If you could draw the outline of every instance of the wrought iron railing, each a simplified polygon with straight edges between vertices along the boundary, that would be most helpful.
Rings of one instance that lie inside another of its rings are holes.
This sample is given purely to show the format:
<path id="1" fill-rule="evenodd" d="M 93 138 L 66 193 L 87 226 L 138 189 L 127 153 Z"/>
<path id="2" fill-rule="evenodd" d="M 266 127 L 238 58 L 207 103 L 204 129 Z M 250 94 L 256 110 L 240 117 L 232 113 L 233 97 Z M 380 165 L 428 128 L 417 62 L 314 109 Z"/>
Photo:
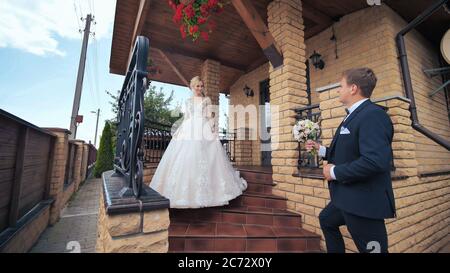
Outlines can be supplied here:
<path id="1" fill-rule="evenodd" d="M 236 129 L 231 132 L 225 130 L 219 131 L 219 138 L 222 145 L 227 155 L 231 162 L 235 162 L 236 140 L 236 135 L 237 130 Z"/>
<path id="2" fill-rule="evenodd" d="M 120 192 L 122 196 L 131 196 L 140 197 L 143 181 L 143 158 L 142 141 L 144 134 L 144 122 L 145 118 L 143 105 L 144 95 L 148 83 L 147 78 L 147 60 L 149 48 L 149 41 L 147 37 L 139 36 L 137 38 L 132 57 L 119 98 L 118 110 L 118 122 L 117 141 L 115 159 L 114 165 L 116 173 L 120 173 L 123 177 L 125 181 L 124 189 Z"/>
<path id="3" fill-rule="evenodd" d="M 299 142 L 298 148 L 299 150 L 298 168 L 319 168 L 322 164 L 322 160 L 318 153 L 314 155 L 306 151 L 304 145 Z M 319 104 L 315 104 L 310 106 L 297 108 L 294 110 L 296 114 L 296 119 L 297 121 L 301 120 L 308 119 L 314 122 L 321 122 L 321 113 L 319 108 Z M 320 134 L 319 137 L 320 139 Z"/>
<path id="4" fill-rule="evenodd" d="M 144 134 L 144 163 L 159 163 L 164 153 L 172 138 L 171 131 L 171 126 L 166 124 L 158 123 L 156 122 L 146 121 L 145 125 Z"/>

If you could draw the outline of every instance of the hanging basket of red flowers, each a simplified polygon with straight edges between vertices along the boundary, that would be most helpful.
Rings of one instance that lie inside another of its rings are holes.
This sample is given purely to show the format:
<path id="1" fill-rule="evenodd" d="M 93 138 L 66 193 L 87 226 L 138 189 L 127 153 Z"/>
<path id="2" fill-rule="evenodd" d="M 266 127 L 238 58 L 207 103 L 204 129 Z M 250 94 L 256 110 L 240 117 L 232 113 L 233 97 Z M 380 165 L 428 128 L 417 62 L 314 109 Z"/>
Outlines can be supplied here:
<path id="1" fill-rule="evenodd" d="M 209 35 L 216 27 L 215 21 L 211 20 L 211 15 L 221 13 L 227 3 L 222 0 L 168 0 L 169 6 L 173 9 L 174 13 L 173 20 L 179 27 L 180 32 L 183 39 L 187 36 L 191 37 L 194 42 L 201 36 L 206 41 L 208 41 Z"/>

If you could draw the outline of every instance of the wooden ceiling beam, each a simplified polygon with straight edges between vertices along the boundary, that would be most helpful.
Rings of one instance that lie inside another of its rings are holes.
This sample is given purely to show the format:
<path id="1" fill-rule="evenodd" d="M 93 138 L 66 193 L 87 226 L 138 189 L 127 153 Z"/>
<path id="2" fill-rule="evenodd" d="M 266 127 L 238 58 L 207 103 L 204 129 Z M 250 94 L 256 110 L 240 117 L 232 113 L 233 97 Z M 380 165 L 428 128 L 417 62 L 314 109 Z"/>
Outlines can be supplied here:
<path id="1" fill-rule="evenodd" d="M 133 29 L 133 33 L 131 37 L 131 41 L 127 64 L 127 69 L 130 63 L 134 47 L 134 45 L 138 35 L 140 35 L 145 24 L 150 4 L 153 1 L 149 0 L 140 0 L 139 3 L 139 7 Z"/>
<path id="2" fill-rule="evenodd" d="M 154 48 L 159 53 L 162 58 L 169 66 L 175 73 L 184 84 L 188 87 L 189 87 L 189 84 L 186 78 L 177 67 L 161 49 Z"/>
<path id="3" fill-rule="evenodd" d="M 334 22 L 332 18 L 326 14 L 315 8 L 309 4 L 304 1 L 302 3 L 303 17 L 307 18 L 313 21 L 318 25 L 323 25 L 327 26 L 332 24 Z"/>
<path id="4" fill-rule="evenodd" d="M 274 68 L 281 66 L 283 63 L 283 57 L 271 33 L 254 6 L 250 1 L 246 0 L 231 0 L 231 2 L 242 19 L 262 49 L 267 58 L 271 63 Z"/>

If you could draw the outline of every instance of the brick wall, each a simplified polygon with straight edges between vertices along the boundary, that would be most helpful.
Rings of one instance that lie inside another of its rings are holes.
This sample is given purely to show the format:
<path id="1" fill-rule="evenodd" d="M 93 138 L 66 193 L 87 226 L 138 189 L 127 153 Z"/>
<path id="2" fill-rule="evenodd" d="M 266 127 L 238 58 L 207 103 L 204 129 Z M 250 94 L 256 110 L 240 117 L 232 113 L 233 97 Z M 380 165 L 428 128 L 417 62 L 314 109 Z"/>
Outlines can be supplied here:
<path id="1" fill-rule="evenodd" d="M 324 70 L 318 70 L 311 66 L 311 90 L 338 82 L 343 71 L 350 68 L 367 66 L 373 69 L 378 78 L 377 86 L 373 94 L 374 99 L 392 96 L 405 96 L 403 86 L 395 41 L 395 36 L 407 23 L 387 5 L 377 7 L 367 8 L 345 16 L 334 25 L 335 33 L 337 38 L 338 60 L 335 54 L 335 43 L 329 39 L 333 35 L 331 27 L 306 41 L 307 56 L 311 55 L 314 50 L 320 53 L 326 64 Z M 438 67 L 438 52 L 418 31 L 412 31 L 406 37 L 406 44 L 419 120 L 426 127 L 444 137 L 450 138 L 450 125 L 444 93 L 440 92 L 432 98 L 428 98 L 427 94 L 442 84 L 441 78 L 437 77 L 430 79 L 423 73 L 422 69 Z M 419 173 L 447 169 L 450 161 L 450 152 L 415 130 L 414 135 L 416 146 Z M 312 104 L 320 102 L 319 93 L 312 91 Z M 332 114 L 339 118 L 343 114 L 342 110 Z M 321 113 L 327 116 L 332 115 L 329 110 Z M 333 105 L 340 103 L 336 100 L 328 102 Z M 329 132 L 324 132 L 329 136 Z"/>
<path id="2" fill-rule="evenodd" d="M 306 41 L 306 56 L 310 56 L 314 50 L 321 54 L 326 64 L 325 69 L 321 70 L 311 69 L 312 104 L 319 103 L 322 115 L 323 143 L 329 145 L 337 127 L 345 115 L 344 107 L 339 103 L 337 91 L 333 88 L 319 93 L 313 90 L 339 81 L 342 71 L 353 67 L 370 66 L 375 72 L 379 80 L 372 99 L 389 109 L 388 112 L 394 124 L 395 134 L 393 145 L 396 170 L 393 183 L 399 217 L 387 221 L 391 252 L 435 252 L 447 242 L 450 217 L 449 185 L 450 175 L 424 177 L 420 174 L 424 171 L 441 170 L 448 167 L 450 153 L 419 134 L 411 126 L 409 103 L 404 94 L 394 37 L 405 22 L 386 5 L 380 7 L 368 8 L 345 16 L 334 26 L 339 58 L 335 58 L 335 43 L 329 40 L 333 33 L 331 27 Z M 297 155 L 288 143 L 282 143 L 282 156 L 273 159 L 274 171 L 273 178 L 278 184 L 274 193 L 288 198 L 288 209 L 303 214 L 303 227 L 318 234 L 322 234 L 317 216 L 329 201 L 328 183 L 323 179 L 305 175 L 294 176 L 290 173 L 295 169 L 288 165 Z M 432 48 L 420 34 L 414 32 L 407 37 L 413 81 L 418 100 L 419 118 L 423 118 L 423 122 L 448 137 L 447 130 L 449 125 L 444 98 L 425 99 L 427 90 L 439 84 L 439 81 L 426 78 L 421 69 L 435 64 L 436 57 Z M 347 230 L 343 227 L 346 247 L 349 252 L 355 252 L 356 248 Z M 280 125 L 290 125 L 277 132 L 283 139 L 283 132 L 291 132 L 293 121 L 286 117 Z M 278 91 L 278 87 L 272 81 L 271 94 Z M 282 100 L 282 108 L 291 106 L 286 100 Z M 304 105 L 300 99 L 294 106 L 298 107 Z M 302 34 L 297 34 L 297 42 L 302 40 Z M 284 79 L 280 82 L 287 86 L 289 82 Z M 271 33 L 280 33 L 275 29 L 271 29 Z M 432 114 L 430 109 L 437 109 Z M 282 114 L 280 118 L 289 116 Z M 323 239 L 321 247 L 325 247 Z M 300 84 L 297 89 L 302 90 Z M 287 167 L 280 167 L 286 163 Z M 297 70 L 301 70 L 300 64 Z"/>
<path id="3" fill-rule="evenodd" d="M 347 15 L 341 18 L 340 21 L 334 24 L 335 35 L 337 38 L 337 44 L 338 58 L 336 58 L 335 49 L 335 42 L 330 40 L 333 34 L 331 27 L 306 41 L 306 48 L 308 57 L 315 51 L 321 54 L 325 64 L 324 70 L 315 69 L 312 65 L 310 70 L 311 82 L 311 90 L 334 83 L 339 81 L 341 75 L 344 70 L 357 67 L 368 66 L 372 68 L 378 77 L 378 83 L 373 95 L 374 98 L 378 98 L 396 95 L 403 95 L 402 83 L 397 58 L 397 54 L 394 37 L 396 33 L 390 27 L 390 21 L 387 15 L 391 9 L 385 5 L 367 8 Z M 319 102 L 318 94 L 312 91 L 312 96 L 313 104 Z"/>
<path id="4" fill-rule="evenodd" d="M 392 173 L 394 193 L 396 199 L 397 213 L 397 218 L 386 220 L 389 239 L 389 252 L 436 252 L 447 243 L 450 220 L 450 175 L 436 175 L 429 177 L 422 177 L 418 171 L 418 156 L 414 130 L 410 125 L 409 99 L 398 96 L 390 97 L 374 99 L 375 102 L 387 108 L 394 126 L 394 137 L 392 146 L 394 153 L 394 163 L 396 167 L 396 171 Z M 287 181 L 280 187 L 289 199 L 288 209 L 301 213 L 303 217 L 303 227 L 318 234 L 322 234 L 317 216 L 329 201 L 328 184 L 325 180 L 302 177 L 293 177 L 291 181 Z M 328 146 L 336 129 L 343 118 L 343 106 L 333 103 L 338 96 L 336 87 L 319 93 L 320 103 L 323 115 L 322 129 L 324 130 L 323 143 Z M 356 252 L 357 250 L 346 228 L 342 227 L 347 251 Z M 326 247 L 323 239 L 321 247 Z"/>
<path id="5" fill-rule="evenodd" d="M 414 30 L 406 35 L 405 39 L 415 99 L 419 120 L 422 125 L 445 138 L 450 139 L 450 125 L 445 95 L 442 90 L 431 98 L 427 95 L 442 85 L 442 81 L 440 77 L 429 78 L 423 71 L 423 69 L 438 68 L 439 64 L 438 57 L 440 54 L 439 48 L 428 41 L 418 31 Z M 419 165 L 419 172 L 426 172 L 440 170 L 449 168 L 450 156 L 450 152 L 437 144 L 419 132 L 415 131 L 414 135 L 416 144 L 417 158 Z M 400 16 L 390 9 L 386 8 L 386 18 L 388 29 L 390 34 L 397 34 L 400 30 L 406 26 L 406 23 Z M 393 36 L 391 38 L 393 42 Z"/>

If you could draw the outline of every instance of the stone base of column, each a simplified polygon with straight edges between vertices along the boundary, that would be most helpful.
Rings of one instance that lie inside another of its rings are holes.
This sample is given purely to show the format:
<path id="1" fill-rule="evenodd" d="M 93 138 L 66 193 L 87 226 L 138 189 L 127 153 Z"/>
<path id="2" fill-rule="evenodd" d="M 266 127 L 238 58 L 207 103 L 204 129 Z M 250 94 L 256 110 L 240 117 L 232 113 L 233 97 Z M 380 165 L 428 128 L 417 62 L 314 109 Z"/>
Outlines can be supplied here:
<path id="1" fill-rule="evenodd" d="M 121 177 L 110 176 L 115 172 L 111 171 L 103 173 L 103 194 L 101 195 L 99 211 L 96 248 L 96 252 L 101 253 L 166 253 L 168 250 L 168 230 L 170 222 L 169 217 L 169 201 L 155 192 L 146 185 L 143 185 L 143 194 L 141 198 L 127 197 L 122 198 L 117 195 L 121 188 L 122 181 Z"/>

